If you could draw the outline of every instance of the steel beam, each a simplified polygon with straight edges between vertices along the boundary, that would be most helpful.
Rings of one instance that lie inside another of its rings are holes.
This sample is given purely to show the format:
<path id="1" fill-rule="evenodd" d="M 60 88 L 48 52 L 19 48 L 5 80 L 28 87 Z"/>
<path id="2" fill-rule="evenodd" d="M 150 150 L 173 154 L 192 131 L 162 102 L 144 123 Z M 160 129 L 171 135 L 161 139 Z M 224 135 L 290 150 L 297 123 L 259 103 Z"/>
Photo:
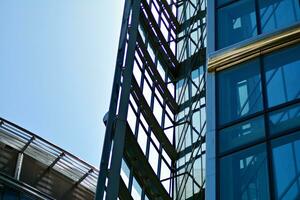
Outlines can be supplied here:
<path id="1" fill-rule="evenodd" d="M 18 157 L 17 159 L 15 171 L 15 175 L 14 176 L 16 180 L 19 180 L 21 172 L 23 161 L 24 154 L 21 152 L 19 154 L 18 152 Z"/>
<path id="2" fill-rule="evenodd" d="M 128 110 L 130 93 L 131 87 L 131 82 L 133 74 L 133 69 L 134 59 L 138 29 L 139 18 L 140 12 L 140 0 L 134 0 L 132 7 L 131 20 L 129 32 L 129 37 L 127 50 L 126 54 L 125 63 L 123 74 L 122 91 L 121 89 L 119 112 L 116 121 L 115 131 L 113 141 L 114 139 L 114 143 L 112 151 L 112 155 L 110 172 L 108 178 L 108 183 L 106 196 L 106 200 L 116 200 L 118 196 L 119 191 L 120 179 L 120 172 L 123 153 L 125 142 L 126 127 Z"/>
<path id="3" fill-rule="evenodd" d="M 148 124 L 151 128 L 156 137 L 159 141 L 162 146 L 172 160 L 176 160 L 177 158 L 177 153 L 174 147 L 169 140 L 162 129 L 157 121 L 146 100 L 142 94 L 134 77 L 132 80 L 132 95 L 135 100 L 142 106 L 141 111 Z"/>
<path id="4" fill-rule="evenodd" d="M 110 156 L 110 152 L 112 143 L 112 138 L 113 128 L 115 120 L 119 94 L 119 89 L 121 82 L 121 76 L 123 65 L 123 61 L 125 53 L 126 40 L 126 36 L 128 31 L 128 26 L 132 2 L 131 0 L 126 0 L 125 2 L 123 15 L 121 31 L 119 41 L 118 52 L 115 71 L 112 91 L 109 110 L 108 114 L 108 118 L 106 126 L 105 136 L 104 141 L 100 165 L 100 169 L 98 179 L 97 187 L 96 191 L 95 200 L 103 200 L 104 192 L 106 187 L 105 185 L 108 173 L 108 164 Z"/>
<path id="5" fill-rule="evenodd" d="M 146 193 L 150 199 L 168 200 L 172 200 L 168 193 L 165 189 L 150 165 L 148 161 L 144 155 L 142 150 L 136 140 L 131 130 L 129 125 L 127 123 L 126 143 L 124 155 L 129 164 L 133 167 L 134 171 L 133 171 L 136 178 L 139 182 L 139 183 L 143 185 L 144 188 Z"/>
<path id="6" fill-rule="evenodd" d="M 170 108 L 174 115 L 175 114 L 176 114 L 178 110 L 178 106 L 174 98 L 169 91 L 166 84 L 163 80 L 153 62 L 148 52 L 147 51 L 146 47 L 141 38 L 139 34 L 138 39 L 138 44 L 139 48 L 137 51 L 138 54 L 145 65 L 145 67 L 148 73 L 152 79 L 155 83 L 158 90 Z"/>

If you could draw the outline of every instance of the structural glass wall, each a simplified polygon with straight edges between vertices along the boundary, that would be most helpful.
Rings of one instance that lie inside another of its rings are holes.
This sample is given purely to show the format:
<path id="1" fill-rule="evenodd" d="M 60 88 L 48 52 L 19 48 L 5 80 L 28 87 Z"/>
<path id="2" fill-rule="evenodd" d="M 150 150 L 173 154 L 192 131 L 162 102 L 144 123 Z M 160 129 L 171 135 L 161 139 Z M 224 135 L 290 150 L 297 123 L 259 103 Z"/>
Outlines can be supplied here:
<path id="1" fill-rule="evenodd" d="M 106 121 L 106 132 L 100 167 L 100 175 L 98 180 L 97 199 L 179 199 L 204 198 L 205 178 L 205 134 L 206 130 L 205 101 L 205 78 L 206 64 L 205 60 L 206 42 L 206 1 L 202 0 L 177 1 L 171 0 L 130 0 L 125 2 L 123 20 L 110 106 Z"/>
<path id="2" fill-rule="evenodd" d="M 209 170 L 207 178 L 208 189 L 207 194 L 208 199 L 298 199 L 300 195 L 299 163 L 300 133 L 300 84 L 298 79 L 300 72 L 300 2 L 296 0 L 248 0 L 242 1 L 226 0 L 210 1 L 208 8 L 210 13 L 208 17 L 209 23 L 209 41 L 208 56 L 207 101 L 212 103 L 206 108 L 211 111 L 208 122 L 207 145 L 208 166 Z"/>

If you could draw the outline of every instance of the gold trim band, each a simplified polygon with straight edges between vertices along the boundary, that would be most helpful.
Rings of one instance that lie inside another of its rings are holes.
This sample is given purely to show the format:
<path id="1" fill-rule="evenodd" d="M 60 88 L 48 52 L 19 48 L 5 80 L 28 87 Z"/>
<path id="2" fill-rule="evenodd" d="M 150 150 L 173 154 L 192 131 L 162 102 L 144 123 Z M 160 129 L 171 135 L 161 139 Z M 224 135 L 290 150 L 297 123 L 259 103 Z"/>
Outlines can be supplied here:
<path id="1" fill-rule="evenodd" d="M 267 37 L 246 45 L 230 51 L 221 54 L 208 59 L 208 72 L 219 71 L 233 66 L 240 63 L 256 57 L 260 55 L 263 55 L 271 52 L 300 42 L 300 25 L 289 29 L 278 34 Z"/>

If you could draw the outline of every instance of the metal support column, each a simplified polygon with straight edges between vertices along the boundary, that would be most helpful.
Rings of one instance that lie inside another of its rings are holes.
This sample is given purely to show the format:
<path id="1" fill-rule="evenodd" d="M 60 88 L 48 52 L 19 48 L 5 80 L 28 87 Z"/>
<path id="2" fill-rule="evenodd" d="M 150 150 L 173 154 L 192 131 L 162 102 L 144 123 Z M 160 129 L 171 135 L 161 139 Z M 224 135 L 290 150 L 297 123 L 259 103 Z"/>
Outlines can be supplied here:
<path id="1" fill-rule="evenodd" d="M 120 82 L 121 84 L 121 75 L 123 64 L 123 60 L 125 53 L 126 40 L 126 36 L 128 31 L 128 26 L 130 13 L 132 2 L 131 0 L 125 1 L 121 31 L 119 41 L 118 52 L 115 71 L 112 91 L 109 110 L 108 114 L 108 118 L 106 126 L 105 136 L 101 159 L 100 168 L 97 186 L 95 200 L 103 200 L 106 179 L 108 174 L 108 164 L 109 160 L 112 141 L 112 136 L 113 128 L 115 120 L 118 101 Z"/>
<path id="2" fill-rule="evenodd" d="M 127 122 L 127 116 L 129 103 L 129 99 L 131 87 L 131 83 L 133 71 L 134 58 L 135 52 L 137 35 L 138 31 L 139 16 L 140 12 L 140 0 L 134 0 L 132 7 L 132 13 L 130 26 L 129 33 L 129 38 L 124 70 L 123 77 L 122 89 L 120 99 L 120 104 L 118 116 L 116 120 L 116 124 L 114 138 L 114 143 L 112 151 L 111 169 L 108 178 L 108 185 L 107 189 L 106 200 L 113 200 L 117 199 L 119 191 L 120 175 L 121 166 L 122 160 L 125 141 L 126 130 Z"/>
<path id="3" fill-rule="evenodd" d="M 19 180 L 21 172 L 23 160 L 24 155 L 23 152 L 19 152 L 21 153 L 18 153 L 18 157 L 17 159 L 15 171 L 15 175 L 14 176 L 16 180 Z"/>

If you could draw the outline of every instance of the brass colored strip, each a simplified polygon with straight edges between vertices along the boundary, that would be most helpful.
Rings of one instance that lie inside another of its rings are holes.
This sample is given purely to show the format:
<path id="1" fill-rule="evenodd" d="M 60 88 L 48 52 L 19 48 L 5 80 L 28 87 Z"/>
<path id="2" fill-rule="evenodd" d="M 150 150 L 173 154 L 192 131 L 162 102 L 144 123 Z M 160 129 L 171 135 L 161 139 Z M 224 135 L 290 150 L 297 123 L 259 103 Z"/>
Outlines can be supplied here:
<path id="1" fill-rule="evenodd" d="M 258 56 L 266 54 L 274 51 L 300 42 L 300 26 L 297 26 L 275 35 L 270 36 L 259 40 L 249 44 L 233 50 L 229 51 L 208 59 L 208 72 L 219 71 L 248 60 Z"/>

